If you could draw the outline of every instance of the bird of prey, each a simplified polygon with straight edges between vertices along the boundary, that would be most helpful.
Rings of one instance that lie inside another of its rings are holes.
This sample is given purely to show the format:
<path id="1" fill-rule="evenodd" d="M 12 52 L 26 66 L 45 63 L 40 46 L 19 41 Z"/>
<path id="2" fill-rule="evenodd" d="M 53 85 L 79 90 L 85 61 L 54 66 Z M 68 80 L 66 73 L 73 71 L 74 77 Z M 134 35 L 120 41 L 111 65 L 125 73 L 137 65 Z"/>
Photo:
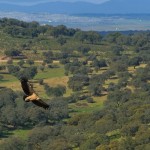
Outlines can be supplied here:
<path id="1" fill-rule="evenodd" d="M 35 92 L 33 89 L 33 88 L 29 82 L 27 78 L 23 77 L 21 79 L 20 77 L 21 86 L 25 94 L 23 97 L 24 101 L 27 102 L 32 102 L 36 105 L 40 107 L 44 107 L 42 108 L 47 109 L 49 108 L 49 105 L 47 104 L 39 98 L 39 97 Z"/>

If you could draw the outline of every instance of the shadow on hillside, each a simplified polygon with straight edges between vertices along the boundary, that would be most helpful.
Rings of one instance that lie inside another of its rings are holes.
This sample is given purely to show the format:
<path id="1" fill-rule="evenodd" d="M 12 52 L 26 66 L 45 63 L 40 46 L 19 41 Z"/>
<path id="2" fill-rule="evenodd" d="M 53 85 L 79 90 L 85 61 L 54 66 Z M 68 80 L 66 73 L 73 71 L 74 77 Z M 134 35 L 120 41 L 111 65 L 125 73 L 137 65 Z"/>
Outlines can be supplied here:
<path id="1" fill-rule="evenodd" d="M 7 87 L 0 86 L 0 89 L 5 89 Z"/>

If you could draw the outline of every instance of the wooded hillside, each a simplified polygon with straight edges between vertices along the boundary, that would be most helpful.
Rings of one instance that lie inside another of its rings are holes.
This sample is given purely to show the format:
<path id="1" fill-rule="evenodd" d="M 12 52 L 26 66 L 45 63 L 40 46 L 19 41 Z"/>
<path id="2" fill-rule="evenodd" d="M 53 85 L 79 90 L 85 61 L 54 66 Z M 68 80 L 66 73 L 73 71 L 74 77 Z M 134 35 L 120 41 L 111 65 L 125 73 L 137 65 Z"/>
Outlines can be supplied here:
<path id="1" fill-rule="evenodd" d="M 0 20 L 0 149 L 5 150 L 15 149 L 16 150 L 114 150 L 150 150 L 150 32 L 147 31 L 124 34 L 117 32 L 113 32 L 103 35 L 94 31 L 83 31 L 66 27 L 61 25 L 55 27 L 47 25 L 42 26 L 37 22 L 25 22 L 13 19 L 4 18 Z M 23 76 L 26 76 L 39 96 L 50 105 L 50 110 L 45 110 L 34 105 L 23 101 L 23 92 L 21 88 L 19 78 Z"/>

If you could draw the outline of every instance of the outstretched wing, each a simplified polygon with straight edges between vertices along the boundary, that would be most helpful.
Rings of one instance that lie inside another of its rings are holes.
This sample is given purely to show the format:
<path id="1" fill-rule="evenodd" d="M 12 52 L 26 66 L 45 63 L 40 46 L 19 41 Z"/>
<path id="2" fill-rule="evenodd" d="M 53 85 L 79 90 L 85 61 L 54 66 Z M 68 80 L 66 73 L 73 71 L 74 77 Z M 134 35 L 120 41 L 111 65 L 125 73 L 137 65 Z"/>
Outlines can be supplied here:
<path id="1" fill-rule="evenodd" d="M 26 95 L 31 95 L 35 92 L 34 91 L 31 85 L 26 78 L 22 78 L 20 79 L 21 83 L 21 86 L 23 90 Z"/>
<path id="2" fill-rule="evenodd" d="M 40 99 L 36 100 L 31 101 L 36 105 L 40 107 L 44 107 L 42 108 L 47 109 L 49 108 L 49 105 Z"/>

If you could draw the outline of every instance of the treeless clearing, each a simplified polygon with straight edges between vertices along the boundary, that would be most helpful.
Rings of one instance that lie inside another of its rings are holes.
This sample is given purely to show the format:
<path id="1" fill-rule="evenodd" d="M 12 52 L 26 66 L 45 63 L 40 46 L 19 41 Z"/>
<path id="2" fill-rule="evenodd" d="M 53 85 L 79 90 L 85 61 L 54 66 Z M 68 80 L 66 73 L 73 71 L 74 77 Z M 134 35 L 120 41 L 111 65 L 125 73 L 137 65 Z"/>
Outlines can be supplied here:
<path id="1" fill-rule="evenodd" d="M 140 64 L 140 65 L 135 67 L 135 68 L 134 70 L 134 66 L 132 66 L 128 67 L 128 71 L 132 73 L 136 71 L 136 69 L 141 68 L 139 67 L 144 68 L 146 67 L 146 64 Z"/>
<path id="2" fill-rule="evenodd" d="M 54 87 L 52 86 L 62 85 L 67 86 L 67 81 L 68 83 L 69 77 L 67 76 L 63 76 L 65 77 L 58 77 L 54 78 L 44 79 L 44 83 L 47 83 L 48 85 Z"/>

